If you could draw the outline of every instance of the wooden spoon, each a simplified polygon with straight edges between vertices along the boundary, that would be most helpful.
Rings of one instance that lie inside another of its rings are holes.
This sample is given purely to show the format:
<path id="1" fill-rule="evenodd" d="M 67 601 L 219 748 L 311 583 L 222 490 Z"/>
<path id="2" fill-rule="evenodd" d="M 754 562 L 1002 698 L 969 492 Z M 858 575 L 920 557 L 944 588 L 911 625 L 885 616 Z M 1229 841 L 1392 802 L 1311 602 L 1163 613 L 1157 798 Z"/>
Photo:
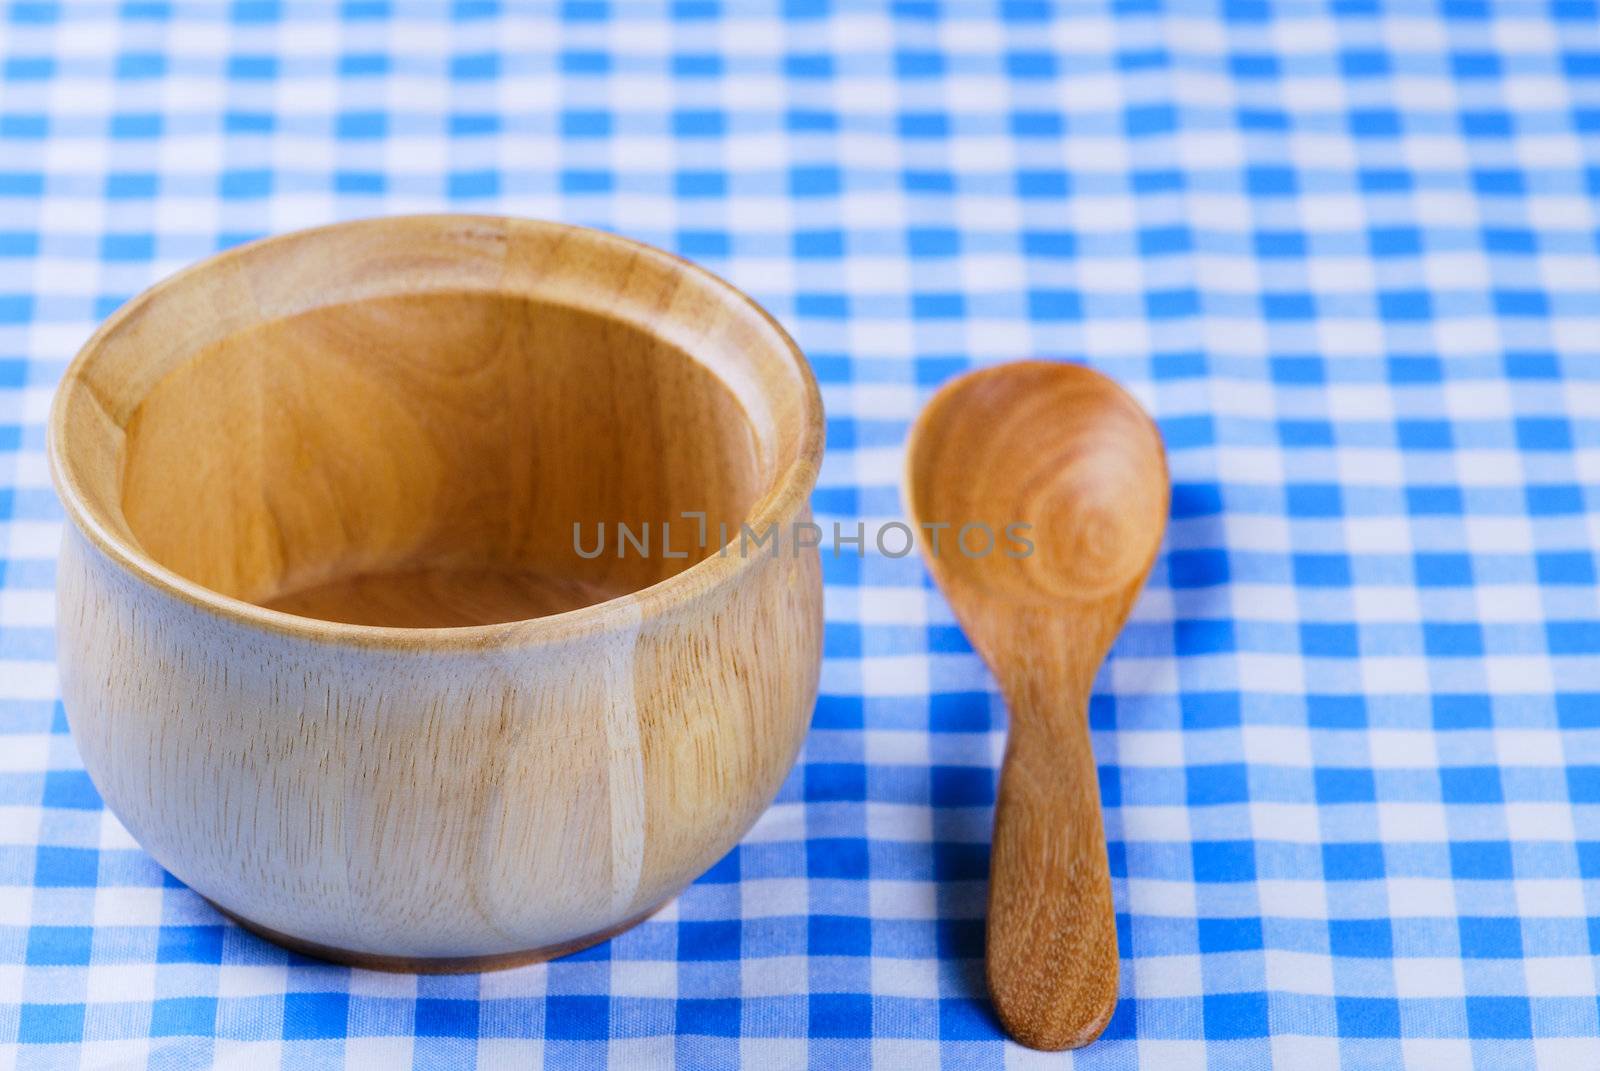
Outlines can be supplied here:
<path id="1" fill-rule="evenodd" d="M 1159 432 L 1136 401 L 1112 381 L 1082 366 L 1026 360 L 976 371 L 947 384 L 930 401 L 912 430 L 907 450 L 906 499 L 925 558 L 971 641 L 998 679 L 1010 711 L 1010 727 L 995 817 L 987 931 L 987 977 L 992 999 L 1007 1033 L 1029 1048 L 1052 1050 L 1081 1046 L 1097 1038 L 1113 1012 L 1118 990 L 1118 949 L 1096 770 L 1086 710 L 1093 680 L 1147 576 L 1164 533 L 1170 486 Z M 981 524 L 995 535 L 990 553 L 981 554 L 985 540 Z"/>

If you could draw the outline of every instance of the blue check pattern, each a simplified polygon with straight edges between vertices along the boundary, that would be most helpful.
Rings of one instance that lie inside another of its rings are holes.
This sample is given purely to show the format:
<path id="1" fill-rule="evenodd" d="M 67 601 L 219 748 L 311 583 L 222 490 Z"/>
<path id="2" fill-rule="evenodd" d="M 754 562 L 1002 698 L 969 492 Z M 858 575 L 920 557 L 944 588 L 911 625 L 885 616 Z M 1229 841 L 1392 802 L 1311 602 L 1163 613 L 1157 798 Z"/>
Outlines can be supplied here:
<path id="1" fill-rule="evenodd" d="M 0 7 L 0 1062 L 35 1067 L 345 1066 L 758 1067 L 1594 1067 L 1600 1061 L 1600 603 L 1600 11 L 1592 0 L 1082 3 L 842 0 L 512 3 L 85 1 Z M 827 624 L 822 693 L 801 763 L 748 839 L 655 919 L 595 950 L 552 964 L 485 976 L 420 978 L 349 971 L 287 954 L 229 925 L 143 854 L 101 803 L 66 732 L 52 667 L 53 559 L 62 516 L 46 479 L 43 423 L 53 383 L 96 321 L 161 275 L 240 240 L 340 218 L 445 208 L 551 217 L 614 229 L 694 257 L 756 295 L 810 354 L 829 409 L 829 451 L 814 506 L 824 526 L 895 520 L 900 447 L 917 407 L 940 382 L 971 365 L 1037 354 L 1081 359 L 1122 379 L 1160 419 L 1175 481 L 1168 543 L 1091 705 L 1123 954 L 1122 1000 L 1103 1040 L 1074 1057 L 1032 1054 L 1004 1042 L 982 996 L 984 877 L 1004 714 L 990 680 L 914 558 L 826 556 Z"/>

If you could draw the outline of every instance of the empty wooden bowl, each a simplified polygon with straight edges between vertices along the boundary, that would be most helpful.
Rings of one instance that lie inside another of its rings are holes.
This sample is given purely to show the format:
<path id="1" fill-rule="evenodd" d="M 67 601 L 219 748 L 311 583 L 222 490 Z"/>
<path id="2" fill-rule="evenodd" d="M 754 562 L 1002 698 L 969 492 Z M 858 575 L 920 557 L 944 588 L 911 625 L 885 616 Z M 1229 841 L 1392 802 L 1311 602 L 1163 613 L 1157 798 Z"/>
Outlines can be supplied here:
<path id="1" fill-rule="evenodd" d="M 62 696 L 84 763 L 109 806 L 163 867 L 246 925 L 297 949 L 356 964 L 417 970 L 465 970 L 532 961 L 598 941 L 649 914 L 730 849 L 772 799 L 808 727 L 820 666 L 821 592 L 817 554 L 786 539 L 805 522 L 824 440 L 821 401 L 805 360 L 779 326 L 739 292 L 695 266 L 626 239 L 568 226 L 485 217 L 432 216 L 345 223 L 244 246 L 186 270 L 125 305 L 89 341 L 65 374 L 49 420 L 51 469 L 68 517 L 58 575 L 58 650 Z M 781 550 L 740 543 L 740 526 L 782 533 Z"/>

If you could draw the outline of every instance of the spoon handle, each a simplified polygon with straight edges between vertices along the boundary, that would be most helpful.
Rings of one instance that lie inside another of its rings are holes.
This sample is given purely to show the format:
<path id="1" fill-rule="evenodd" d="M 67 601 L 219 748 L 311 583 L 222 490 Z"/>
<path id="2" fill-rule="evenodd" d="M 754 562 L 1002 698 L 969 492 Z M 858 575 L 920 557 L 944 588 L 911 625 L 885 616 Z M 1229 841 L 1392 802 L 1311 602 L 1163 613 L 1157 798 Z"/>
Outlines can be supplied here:
<path id="1" fill-rule="evenodd" d="M 1027 1047 L 1052 1051 L 1085 1045 L 1097 1038 L 1113 1013 L 1117 997 L 1119 964 L 1115 921 L 1096 770 L 1083 699 L 1040 695 L 1042 688 L 1007 688 L 1011 727 L 1000 782 L 993 840 L 987 931 L 987 977 L 992 1000 L 1007 1033 Z"/>

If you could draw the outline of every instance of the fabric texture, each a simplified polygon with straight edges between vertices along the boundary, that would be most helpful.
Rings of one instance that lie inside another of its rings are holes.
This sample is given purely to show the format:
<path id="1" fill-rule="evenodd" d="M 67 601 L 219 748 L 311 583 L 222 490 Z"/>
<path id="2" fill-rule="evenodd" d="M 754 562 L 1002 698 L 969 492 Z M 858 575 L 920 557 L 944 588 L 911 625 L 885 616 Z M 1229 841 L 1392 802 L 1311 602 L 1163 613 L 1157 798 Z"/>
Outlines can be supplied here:
<path id="1" fill-rule="evenodd" d="M 1594 2 L 1063 3 L 867 2 L 296 3 L 84 0 L 0 8 L 0 1060 L 30 1067 L 714 1067 L 1461 1068 L 1600 1064 L 1600 602 L 1600 12 Z M 52 668 L 53 564 L 62 516 L 47 479 L 43 426 L 54 382 L 98 320 L 160 276 L 240 240 L 338 219 L 444 208 L 545 217 L 609 228 L 681 252 L 744 287 L 792 331 L 813 362 L 828 408 L 829 448 L 814 507 L 822 526 L 868 524 L 868 555 L 826 555 L 826 656 L 813 730 L 779 798 L 741 845 L 658 916 L 602 947 L 550 964 L 480 976 L 422 978 L 353 971 L 293 956 L 230 925 L 145 855 L 102 805 L 69 736 Z M 1032 1054 L 1004 1041 L 983 997 L 983 912 L 1003 705 L 918 560 L 871 550 L 871 527 L 897 518 L 900 447 L 920 402 L 960 369 L 1026 355 L 1080 359 L 1127 383 L 1160 421 L 1174 482 L 1169 540 L 1091 703 L 1122 949 L 1122 1001 L 1102 1040 L 1073 1056 Z"/>

